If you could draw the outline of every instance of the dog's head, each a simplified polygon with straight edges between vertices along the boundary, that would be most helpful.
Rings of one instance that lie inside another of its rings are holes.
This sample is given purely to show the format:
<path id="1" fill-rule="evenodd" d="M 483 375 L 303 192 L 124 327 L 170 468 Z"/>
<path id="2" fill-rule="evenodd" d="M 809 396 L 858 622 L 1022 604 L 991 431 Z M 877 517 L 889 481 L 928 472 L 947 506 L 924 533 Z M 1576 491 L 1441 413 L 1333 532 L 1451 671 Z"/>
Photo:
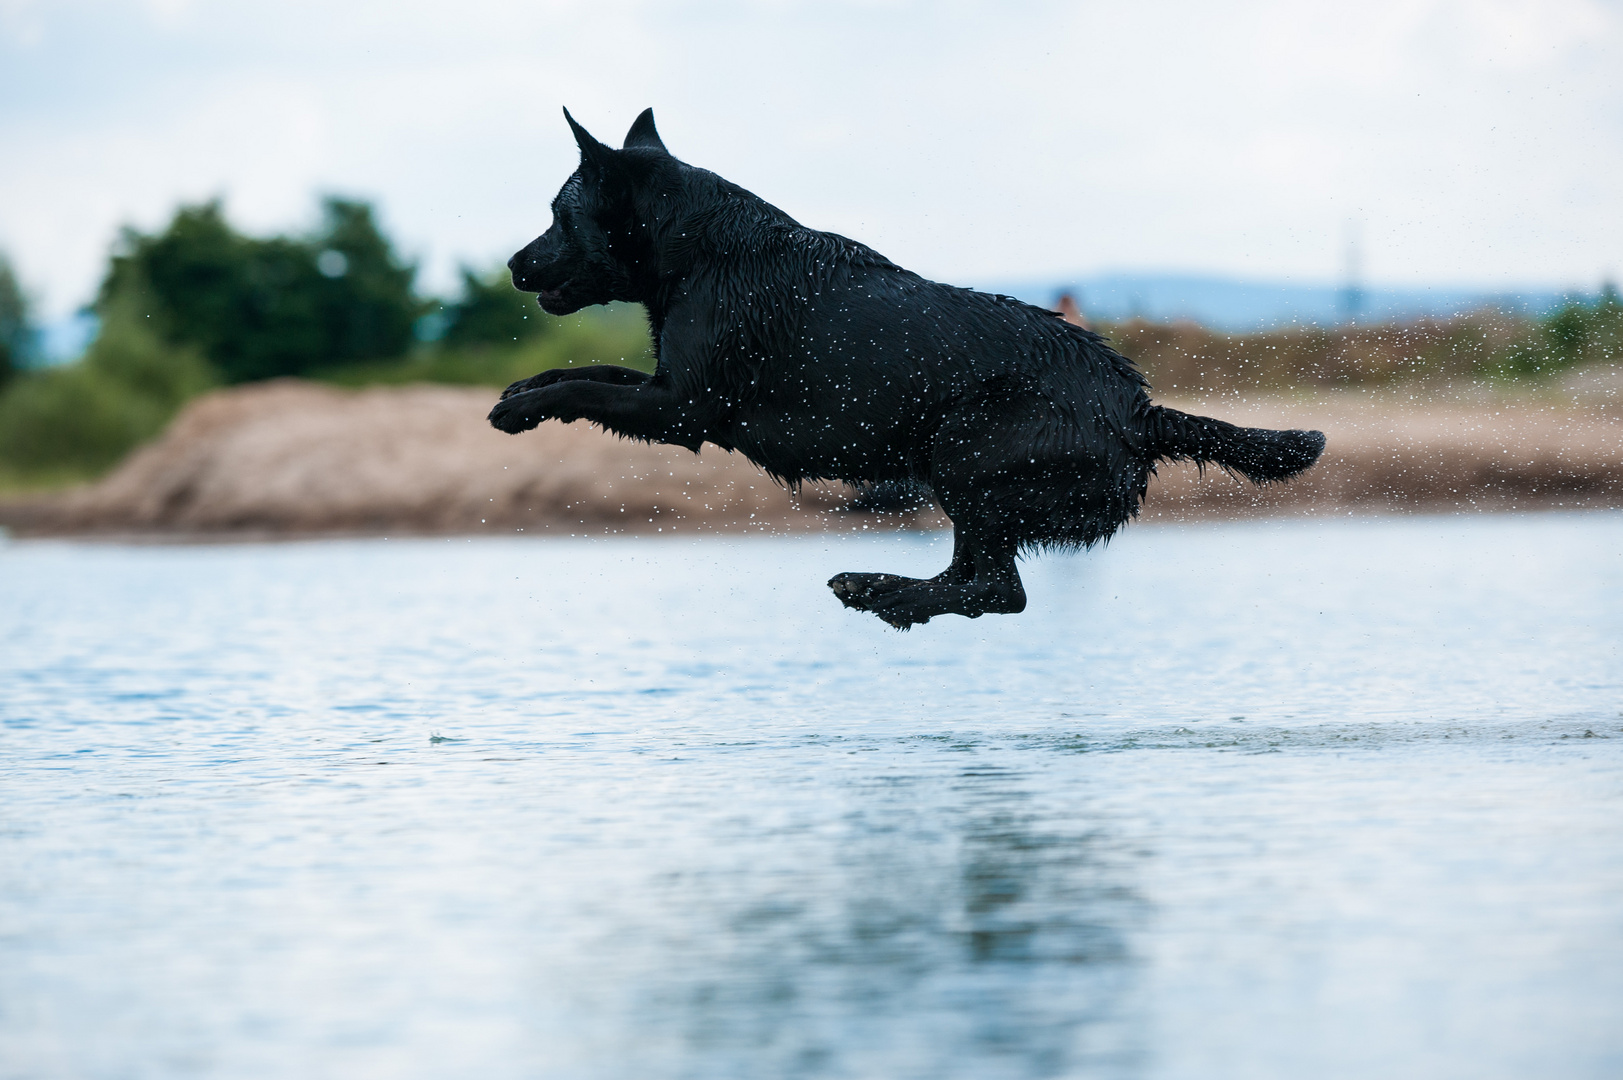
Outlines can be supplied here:
<path id="1" fill-rule="evenodd" d="M 550 314 L 565 315 L 597 303 L 644 300 L 653 284 L 654 254 L 652 232 L 656 212 L 643 204 L 660 174 L 680 167 L 666 150 L 656 130 L 651 109 L 644 111 L 632 125 L 619 151 L 600 143 L 564 111 L 579 147 L 582 161 L 552 202 L 553 222 L 548 230 L 514 255 L 508 263 L 514 286 L 520 291 L 536 293 L 541 307 Z"/>

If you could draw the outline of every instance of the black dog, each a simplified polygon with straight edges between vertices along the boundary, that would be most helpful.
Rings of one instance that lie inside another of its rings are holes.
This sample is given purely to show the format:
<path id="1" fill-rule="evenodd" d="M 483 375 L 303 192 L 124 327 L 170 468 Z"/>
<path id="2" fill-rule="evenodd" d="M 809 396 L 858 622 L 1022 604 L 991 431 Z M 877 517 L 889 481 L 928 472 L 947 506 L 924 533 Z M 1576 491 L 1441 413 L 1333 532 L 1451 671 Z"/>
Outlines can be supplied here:
<path id="1" fill-rule="evenodd" d="M 1260 484 L 1292 477 L 1315 463 L 1326 441 L 1320 432 L 1248 429 L 1150 404 L 1144 377 L 1098 335 L 1017 300 L 929 282 L 842 235 L 809 230 L 750 192 L 671 156 L 656 132 L 651 109 L 638 116 L 619 151 L 594 140 L 566 111 L 582 160 L 552 203 L 553 225 L 508 262 L 514 284 L 555 316 L 614 300 L 641 302 L 647 310 L 658 361 L 653 375 L 611 365 L 548 371 L 509 386 L 489 416 L 494 427 L 516 434 L 547 420 L 585 419 L 626 437 L 699 449 L 705 441 L 740 451 L 782 483 L 826 478 L 858 484 L 910 482 L 927 487 L 955 526 L 951 566 L 929 581 L 875 573 L 842 573 L 828 583 L 843 602 L 903 629 L 937 615 L 1020 612 L 1027 602 L 1014 560 L 1021 550 L 1092 546 L 1136 515 L 1157 460 L 1211 462 Z"/>

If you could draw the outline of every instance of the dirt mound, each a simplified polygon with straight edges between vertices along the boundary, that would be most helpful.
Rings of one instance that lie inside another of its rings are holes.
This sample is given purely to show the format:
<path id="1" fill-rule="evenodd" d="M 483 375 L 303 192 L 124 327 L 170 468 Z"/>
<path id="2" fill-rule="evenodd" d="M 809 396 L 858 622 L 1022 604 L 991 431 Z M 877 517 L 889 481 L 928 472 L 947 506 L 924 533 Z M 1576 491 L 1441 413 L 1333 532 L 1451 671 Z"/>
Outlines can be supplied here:
<path id="1" fill-rule="evenodd" d="M 207 394 L 187 408 L 163 435 L 96 484 L 54 496 L 12 502 L 0 508 L 0 522 L 31 534 L 266 535 L 370 533 L 511 533 L 516 530 L 577 533 L 725 530 L 801 530 L 853 524 L 840 510 L 851 494 L 842 488 L 810 487 L 794 498 L 743 457 L 707 445 L 701 454 L 617 439 L 585 424 L 549 424 L 517 438 L 495 431 L 483 420 L 495 396 L 493 390 L 422 386 L 348 391 L 289 379 Z M 868 515 L 854 515 L 856 522 L 879 524 Z"/>
<path id="2" fill-rule="evenodd" d="M 98 483 L 62 494 L 0 503 L 0 522 L 23 533 L 240 537 L 333 534 L 774 531 L 946 524 L 937 512 L 874 516 L 844 510 L 850 493 L 839 487 L 812 487 L 793 497 L 743 458 L 707 445 L 701 454 L 620 440 L 584 424 L 549 424 L 517 438 L 494 431 L 483 420 L 494 396 L 492 390 L 425 386 L 348 391 L 294 380 L 219 391 L 194 402 L 163 435 Z M 1182 408 L 1256 426 L 1321 428 L 1330 440 L 1321 465 L 1289 484 L 1258 490 L 1209 468 L 1201 478 L 1192 466 L 1163 466 L 1145 505 L 1145 519 L 1382 511 L 1396 512 L 1623 505 L 1623 425 L 1609 408 L 1500 403 L 1423 405 L 1347 396 L 1304 400 L 1169 402 Z"/>
<path id="3" fill-rule="evenodd" d="M 1146 520 L 1290 514 L 1452 512 L 1623 506 L 1623 424 L 1614 408 L 1522 401 L 1485 400 L 1480 403 L 1409 403 L 1386 396 L 1346 394 L 1307 400 L 1266 399 L 1165 402 L 1183 409 L 1250 426 L 1312 428 L 1326 432 L 1326 451 L 1317 466 L 1290 482 L 1260 489 L 1208 468 L 1203 478 L 1192 465 L 1162 466 L 1145 502 Z"/>

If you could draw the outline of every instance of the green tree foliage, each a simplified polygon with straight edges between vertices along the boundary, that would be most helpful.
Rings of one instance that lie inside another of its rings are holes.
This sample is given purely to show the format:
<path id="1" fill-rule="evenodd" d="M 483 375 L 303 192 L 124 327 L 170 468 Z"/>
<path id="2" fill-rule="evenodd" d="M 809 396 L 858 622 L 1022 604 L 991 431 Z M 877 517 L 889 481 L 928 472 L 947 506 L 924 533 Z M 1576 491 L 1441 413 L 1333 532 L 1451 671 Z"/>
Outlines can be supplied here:
<path id="1" fill-rule="evenodd" d="M 149 319 L 134 304 L 114 301 L 106 306 L 100 333 L 83 359 L 74 364 L 28 372 L 0 395 L 0 475 L 69 480 L 91 475 L 115 463 L 131 448 L 159 433 L 183 403 L 218 382 L 214 369 L 196 349 L 165 343 L 150 327 Z"/>
<path id="2" fill-rule="evenodd" d="M 445 306 L 445 328 L 442 343 L 449 348 L 508 347 L 530 341 L 548 330 L 550 318 L 538 306 L 533 296 L 518 292 L 512 285 L 508 271 L 502 267 L 481 276 L 465 266 L 461 269 L 463 295 L 457 302 Z"/>
<path id="3" fill-rule="evenodd" d="M 180 208 L 164 232 L 151 236 L 126 228 L 101 290 L 97 306 L 104 316 L 111 305 L 126 304 L 151 323 L 160 340 L 202 353 L 228 383 L 311 373 L 340 366 L 402 356 L 410 345 L 413 325 L 421 306 L 411 290 L 416 268 L 402 261 L 379 230 L 368 204 L 330 197 L 324 201 L 322 226 L 313 236 L 254 238 L 237 233 L 226 221 L 218 201 Z"/>
<path id="4" fill-rule="evenodd" d="M 8 259 L 0 252 L 0 386 L 4 386 L 23 366 L 33 346 L 34 330 L 30 323 L 27 299 L 22 290 Z"/>
<path id="5" fill-rule="evenodd" d="M 328 349 L 321 367 L 367 360 L 404 357 L 412 342 L 414 326 L 424 307 L 412 290 L 417 267 L 401 260 L 377 226 L 371 207 L 366 203 L 329 197 L 323 203 L 324 227 L 316 239 L 316 265 L 323 278 L 320 304 Z"/>

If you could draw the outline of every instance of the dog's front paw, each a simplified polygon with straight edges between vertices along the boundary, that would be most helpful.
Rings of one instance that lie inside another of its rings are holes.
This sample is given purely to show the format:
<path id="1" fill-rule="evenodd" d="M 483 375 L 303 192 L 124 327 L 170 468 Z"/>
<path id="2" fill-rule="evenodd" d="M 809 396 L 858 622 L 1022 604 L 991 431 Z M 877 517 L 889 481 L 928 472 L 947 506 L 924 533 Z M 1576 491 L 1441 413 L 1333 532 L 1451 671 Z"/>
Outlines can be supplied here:
<path id="1" fill-rule="evenodd" d="M 539 423 L 548 418 L 541 406 L 539 391 L 529 390 L 499 400 L 488 415 L 488 419 L 493 427 L 510 434 L 515 434 L 535 428 Z"/>
<path id="2" fill-rule="evenodd" d="M 564 369 L 550 369 L 527 378 L 513 382 L 501 392 L 499 400 L 504 401 L 521 393 L 531 390 L 538 390 L 558 381 Z"/>

